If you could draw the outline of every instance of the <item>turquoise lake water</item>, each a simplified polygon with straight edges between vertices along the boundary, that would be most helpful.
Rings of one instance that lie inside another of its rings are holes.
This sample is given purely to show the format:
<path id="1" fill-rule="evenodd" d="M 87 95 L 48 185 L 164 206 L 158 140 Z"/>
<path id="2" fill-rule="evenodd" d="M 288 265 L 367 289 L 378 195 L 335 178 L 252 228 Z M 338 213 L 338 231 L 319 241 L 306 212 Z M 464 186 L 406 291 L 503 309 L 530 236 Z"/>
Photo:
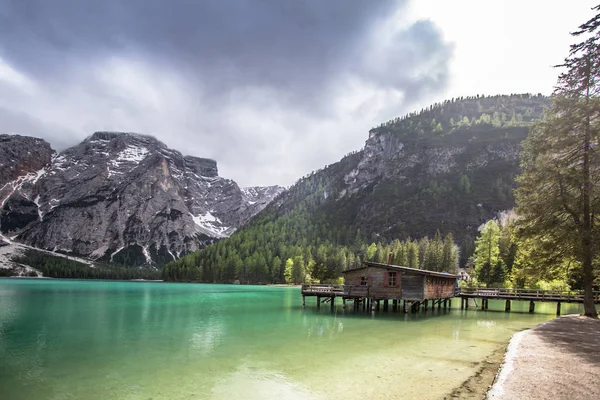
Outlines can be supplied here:
<path id="1" fill-rule="evenodd" d="M 299 288 L 227 285 L 27 279 L 0 279 L 0 399 L 154 399 L 402 399 L 440 399 L 476 372 L 480 362 L 496 350 L 505 347 L 512 334 L 554 317 L 555 303 L 538 303 L 535 314 L 527 314 L 528 303 L 513 302 L 512 313 L 503 313 L 503 302 L 489 302 L 490 311 L 459 310 L 460 300 L 454 299 L 452 310 L 412 314 L 386 312 L 370 313 L 343 310 L 341 304 L 331 313 L 328 306 L 317 311 L 314 298 L 307 298 L 307 307 L 303 308 Z M 580 306 L 563 304 L 563 314 L 581 312 Z"/>

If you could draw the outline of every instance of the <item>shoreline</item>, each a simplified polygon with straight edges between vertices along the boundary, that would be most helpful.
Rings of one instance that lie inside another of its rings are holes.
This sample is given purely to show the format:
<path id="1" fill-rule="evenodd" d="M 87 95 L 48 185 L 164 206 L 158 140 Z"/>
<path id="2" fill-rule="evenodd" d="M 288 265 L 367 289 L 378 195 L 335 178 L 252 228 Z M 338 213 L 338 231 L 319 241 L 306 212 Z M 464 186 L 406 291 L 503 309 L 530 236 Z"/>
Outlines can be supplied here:
<path id="1" fill-rule="evenodd" d="M 480 362 L 481 366 L 475 373 L 468 378 L 459 386 L 453 389 L 444 399 L 475 399 L 479 400 L 484 399 L 488 390 L 495 380 L 502 363 L 507 346 L 502 346 L 494 351 L 482 361 Z"/>
<path id="2" fill-rule="evenodd" d="M 600 386 L 593 384 L 600 379 L 600 320 L 584 317 L 576 313 L 559 317 L 542 323 L 532 328 L 515 333 L 511 338 L 492 384 L 481 399 L 493 400 L 498 399 L 510 400 L 527 399 L 533 400 L 550 398 L 564 400 L 575 398 L 585 400 L 600 399 Z"/>

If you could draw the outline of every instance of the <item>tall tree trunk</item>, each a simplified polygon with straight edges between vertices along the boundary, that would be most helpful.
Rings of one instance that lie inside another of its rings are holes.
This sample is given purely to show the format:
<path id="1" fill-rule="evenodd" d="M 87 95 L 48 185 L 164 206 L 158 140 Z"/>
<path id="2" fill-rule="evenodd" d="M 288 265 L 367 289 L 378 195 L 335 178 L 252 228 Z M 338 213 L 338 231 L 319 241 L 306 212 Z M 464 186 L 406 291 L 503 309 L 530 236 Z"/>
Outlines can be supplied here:
<path id="1" fill-rule="evenodd" d="M 592 261 L 592 218 L 590 206 L 591 192 L 590 167 L 590 145 L 591 137 L 590 116 L 589 99 L 591 67 L 589 57 L 586 68 L 586 110 L 585 133 L 583 152 L 583 207 L 582 246 L 582 260 L 584 284 L 584 312 L 585 316 L 596 318 L 598 317 L 594 302 L 593 289 L 594 275 Z"/>

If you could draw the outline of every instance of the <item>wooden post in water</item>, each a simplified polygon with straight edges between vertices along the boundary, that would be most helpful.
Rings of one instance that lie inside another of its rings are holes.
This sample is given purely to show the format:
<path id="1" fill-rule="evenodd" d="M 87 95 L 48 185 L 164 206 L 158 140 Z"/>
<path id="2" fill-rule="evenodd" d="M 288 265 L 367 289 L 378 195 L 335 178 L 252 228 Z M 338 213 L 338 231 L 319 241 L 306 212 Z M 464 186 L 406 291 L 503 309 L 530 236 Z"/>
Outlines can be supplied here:
<path id="1" fill-rule="evenodd" d="M 392 302 L 392 311 L 395 312 L 398 310 L 398 300 L 396 299 L 395 298 Z"/>
<path id="2" fill-rule="evenodd" d="M 556 315 L 559 316 L 560 316 L 561 312 L 561 302 L 557 302 L 557 306 Z"/>
<path id="3" fill-rule="evenodd" d="M 407 303 L 406 305 L 407 300 L 402 300 L 402 309 L 403 313 L 407 313 Z"/>
<path id="4" fill-rule="evenodd" d="M 529 313 L 533 313 L 535 308 L 535 305 L 533 299 L 531 302 L 530 300 Z"/>
<path id="5" fill-rule="evenodd" d="M 505 302 L 505 312 L 510 312 L 511 310 L 511 300 L 507 299 Z"/>
<path id="6" fill-rule="evenodd" d="M 469 307 L 469 298 L 465 298 L 465 309 L 468 309 Z"/>
<path id="7" fill-rule="evenodd" d="M 425 300 L 424 303 L 424 310 L 427 311 L 428 309 L 428 300 Z"/>
<path id="8" fill-rule="evenodd" d="M 320 308 L 321 298 L 320 296 L 317 296 L 317 308 Z"/>
<path id="9" fill-rule="evenodd" d="M 343 305 L 343 309 L 347 308 L 346 307 L 346 299 L 344 298 L 342 298 Z"/>
<path id="10" fill-rule="evenodd" d="M 448 299 L 448 307 L 451 308 L 452 302 L 452 300 L 450 299 Z"/>
<path id="11" fill-rule="evenodd" d="M 331 298 L 331 303 L 330 305 L 331 311 L 334 311 L 335 305 L 335 298 L 333 295 Z"/>
<path id="12" fill-rule="evenodd" d="M 464 300 L 465 300 L 462 296 L 461 298 L 461 304 L 460 308 L 463 309 L 464 309 Z"/>
<path id="13" fill-rule="evenodd" d="M 376 306 L 371 308 L 374 310 L 379 311 L 380 309 L 380 300 L 376 300 Z"/>
<path id="14" fill-rule="evenodd" d="M 302 295 L 302 304 L 304 308 L 305 306 L 305 297 L 306 296 Z"/>
<path id="15" fill-rule="evenodd" d="M 383 311 L 388 311 L 389 303 L 388 299 L 385 299 L 384 302 L 383 307 Z"/>
<path id="16" fill-rule="evenodd" d="M 442 299 L 438 299 L 438 310 L 441 310 L 441 305 Z"/>

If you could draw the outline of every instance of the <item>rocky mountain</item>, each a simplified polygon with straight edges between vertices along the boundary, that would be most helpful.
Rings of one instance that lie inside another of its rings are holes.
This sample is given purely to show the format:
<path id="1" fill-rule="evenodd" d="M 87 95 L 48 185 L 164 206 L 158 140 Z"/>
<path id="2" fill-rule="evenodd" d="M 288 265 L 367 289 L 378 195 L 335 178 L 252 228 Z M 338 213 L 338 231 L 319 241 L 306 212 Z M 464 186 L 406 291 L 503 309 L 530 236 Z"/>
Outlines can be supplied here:
<path id="1" fill-rule="evenodd" d="M 216 265 L 224 271 L 210 271 L 210 279 L 236 279 L 239 269 L 234 273 L 230 265 L 260 265 L 256 260 L 264 260 L 267 266 L 277 264 L 278 271 L 271 273 L 269 278 L 281 281 L 284 275 L 285 260 L 301 256 L 308 269 L 310 260 L 319 260 L 319 248 L 334 249 L 344 247 L 344 256 L 336 256 L 340 264 L 348 263 L 350 253 L 362 258 L 369 243 L 433 236 L 438 229 L 443 236 L 451 231 L 462 248 L 462 263 L 470 255 L 479 225 L 496 216 L 498 212 L 514 207 L 513 191 L 519 168 L 520 142 L 526 137 L 533 122 L 541 117 L 545 106 L 550 105 L 546 96 L 521 95 L 459 98 L 450 100 L 384 123 L 370 131 L 363 149 L 303 178 L 269 205 L 246 226 L 231 237 L 189 258 L 206 273 L 206 268 Z M 172 263 L 168 272 L 179 269 L 180 263 Z"/>
<path id="2" fill-rule="evenodd" d="M 182 155 L 151 136 L 116 132 L 96 132 L 81 143 L 56 155 L 44 140 L 20 136 L 1 135 L 0 163 L 7 167 L 2 169 L 0 228 L 2 234 L 30 246 L 124 265 L 161 264 L 176 259 L 184 254 L 201 249 L 219 239 L 227 237 L 265 207 L 275 197 L 284 190 L 280 186 L 241 188 L 234 181 L 219 177 L 216 160 Z"/>

